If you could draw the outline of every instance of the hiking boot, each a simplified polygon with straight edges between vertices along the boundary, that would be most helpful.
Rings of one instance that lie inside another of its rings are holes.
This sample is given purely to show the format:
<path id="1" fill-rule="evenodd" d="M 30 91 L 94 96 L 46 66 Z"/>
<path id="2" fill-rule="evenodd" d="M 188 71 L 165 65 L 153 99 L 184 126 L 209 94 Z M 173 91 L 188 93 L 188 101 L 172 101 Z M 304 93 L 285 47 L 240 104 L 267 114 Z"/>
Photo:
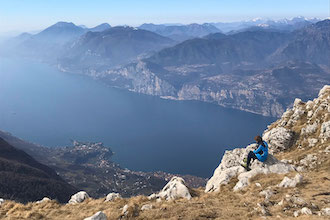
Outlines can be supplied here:
<path id="1" fill-rule="evenodd" d="M 246 171 L 250 171 L 251 170 L 247 165 L 246 163 L 240 165 L 245 168 Z"/>

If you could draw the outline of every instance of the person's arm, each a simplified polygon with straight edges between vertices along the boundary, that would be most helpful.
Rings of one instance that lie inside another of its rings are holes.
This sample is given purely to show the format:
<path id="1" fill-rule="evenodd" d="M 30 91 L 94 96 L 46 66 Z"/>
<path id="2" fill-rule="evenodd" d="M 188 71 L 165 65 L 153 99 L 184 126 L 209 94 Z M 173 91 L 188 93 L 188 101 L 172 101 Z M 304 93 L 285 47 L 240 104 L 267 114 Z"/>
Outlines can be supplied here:
<path id="1" fill-rule="evenodd" d="M 262 145 L 259 145 L 257 149 L 253 151 L 255 154 L 263 154 L 262 147 Z"/>

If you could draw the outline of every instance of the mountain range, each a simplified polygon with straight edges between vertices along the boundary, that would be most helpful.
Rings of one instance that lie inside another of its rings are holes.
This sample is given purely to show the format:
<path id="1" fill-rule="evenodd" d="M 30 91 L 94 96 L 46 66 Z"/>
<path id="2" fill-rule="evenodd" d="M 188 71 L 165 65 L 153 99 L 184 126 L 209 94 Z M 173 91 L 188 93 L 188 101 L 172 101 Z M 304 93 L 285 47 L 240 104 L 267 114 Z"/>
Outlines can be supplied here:
<path id="1" fill-rule="evenodd" d="M 295 18 L 291 20 L 269 21 L 258 19 L 247 22 L 244 28 L 225 34 L 218 29 L 215 24 L 165 25 L 144 24 L 137 28 L 123 26 L 113 27 L 103 24 L 92 29 L 83 28 L 70 23 L 60 22 L 35 35 L 24 34 L 11 40 L 2 50 L 1 55 L 12 54 L 40 60 L 55 65 L 62 71 L 88 75 L 109 85 L 115 87 L 127 89 L 134 92 L 160 96 L 164 98 L 179 100 L 199 100 L 268 116 L 279 116 L 297 96 L 307 98 L 313 97 L 322 86 L 329 83 L 330 61 L 330 19 L 319 21 L 315 19 Z M 172 36 L 186 35 L 184 42 Z M 298 82 L 304 85 L 304 88 L 298 86 Z M 295 26 L 288 29 L 288 25 Z M 266 21 L 268 25 L 263 25 Z"/>

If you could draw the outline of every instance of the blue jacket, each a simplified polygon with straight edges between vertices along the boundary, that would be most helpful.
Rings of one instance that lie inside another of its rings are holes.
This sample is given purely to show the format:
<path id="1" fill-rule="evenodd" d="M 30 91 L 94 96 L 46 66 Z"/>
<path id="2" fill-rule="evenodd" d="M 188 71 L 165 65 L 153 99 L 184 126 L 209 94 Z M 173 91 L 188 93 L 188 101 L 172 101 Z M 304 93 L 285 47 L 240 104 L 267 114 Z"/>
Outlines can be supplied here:
<path id="1" fill-rule="evenodd" d="M 255 154 L 259 161 L 263 162 L 267 159 L 268 153 L 268 145 L 264 140 L 263 142 L 265 146 L 264 148 L 264 146 L 260 144 L 257 149 L 252 152 L 255 153 Z"/>

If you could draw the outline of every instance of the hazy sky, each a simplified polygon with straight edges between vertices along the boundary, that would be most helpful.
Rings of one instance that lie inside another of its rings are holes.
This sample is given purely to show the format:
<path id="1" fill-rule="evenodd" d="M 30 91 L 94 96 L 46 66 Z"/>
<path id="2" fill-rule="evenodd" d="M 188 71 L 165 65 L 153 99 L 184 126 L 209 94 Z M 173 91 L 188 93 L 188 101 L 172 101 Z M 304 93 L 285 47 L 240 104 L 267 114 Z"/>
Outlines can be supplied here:
<path id="1" fill-rule="evenodd" d="M 284 18 L 291 18 L 296 16 L 315 17 L 323 18 L 330 17 L 330 0 L 198 0 L 95 0 L 0 0 L 0 32 L 23 31 L 39 30 L 49 26 L 59 21 L 71 21 L 78 25 L 83 24 L 90 27 L 104 22 L 108 22 L 112 25 L 121 25 L 125 24 L 135 26 L 144 23 L 195 23 L 226 21 L 234 21 L 251 19 L 257 17 L 277 19 Z"/>

